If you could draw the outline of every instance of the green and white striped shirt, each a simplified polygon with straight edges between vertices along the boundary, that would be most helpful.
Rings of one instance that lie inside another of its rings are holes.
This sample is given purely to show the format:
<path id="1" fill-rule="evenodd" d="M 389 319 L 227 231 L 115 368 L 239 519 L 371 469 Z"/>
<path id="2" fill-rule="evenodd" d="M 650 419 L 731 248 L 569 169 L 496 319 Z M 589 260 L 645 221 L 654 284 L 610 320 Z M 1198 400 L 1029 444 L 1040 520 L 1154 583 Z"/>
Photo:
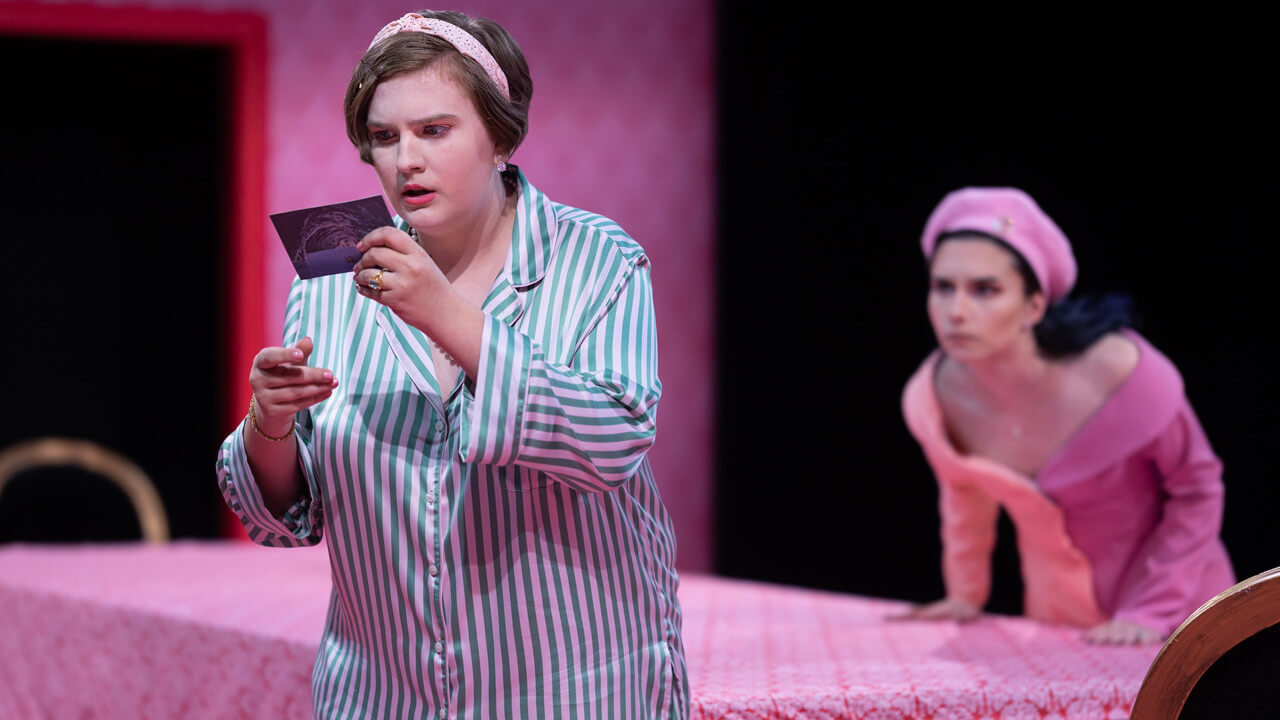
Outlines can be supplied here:
<path id="1" fill-rule="evenodd" d="M 608 218 L 551 202 L 522 177 L 510 256 L 486 300 L 482 355 L 473 393 L 463 377 L 446 393 L 437 386 L 428 338 L 385 307 L 355 293 L 349 274 L 294 281 L 286 310 L 284 345 L 308 335 L 314 339 L 313 365 L 331 369 L 343 382 L 333 396 L 299 415 L 297 437 L 309 494 L 281 518 L 267 512 L 249 467 L 240 428 L 224 441 L 217 462 L 220 489 L 254 541 L 280 547 L 313 545 L 324 535 L 332 564 L 333 586 L 326 626 L 313 677 L 314 710 L 319 718 L 686 718 L 689 708 L 672 525 L 645 457 L 655 437 L 656 405 L 661 392 L 648 260 L 642 248 Z"/>

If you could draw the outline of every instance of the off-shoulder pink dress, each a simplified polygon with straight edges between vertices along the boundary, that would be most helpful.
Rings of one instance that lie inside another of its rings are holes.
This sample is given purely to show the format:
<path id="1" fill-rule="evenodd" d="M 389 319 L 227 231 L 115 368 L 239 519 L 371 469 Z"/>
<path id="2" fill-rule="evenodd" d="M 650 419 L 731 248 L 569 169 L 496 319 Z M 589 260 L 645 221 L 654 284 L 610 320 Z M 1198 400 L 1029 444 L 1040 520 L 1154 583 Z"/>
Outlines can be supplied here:
<path id="1" fill-rule="evenodd" d="M 948 596 L 983 607 L 990 591 L 990 559 L 999 507 L 1004 506 L 1016 529 L 1025 594 L 1024 613 L 1033 619 L 1088 627 L 1113 618 L 1134 622 L 1167 635 L 1202 604 L 1237 581 L 1220 535 L 1224 496 L 1221 465 L 1185 395 L 1182 378 L 1172 362 L 1137 333 L 1127 330 L 1122 332 L 1138 346 L 1141 358 L 1133 372 L 1081 429 L 1054 454 L 1034 479 L 983 457 L 960 454 L 949 441 L 933 383 L 941 352 L 931 354 L 907 383 L 902 400 L 905 421 L 933 469 L 940 488 L 944 578 Z"/>

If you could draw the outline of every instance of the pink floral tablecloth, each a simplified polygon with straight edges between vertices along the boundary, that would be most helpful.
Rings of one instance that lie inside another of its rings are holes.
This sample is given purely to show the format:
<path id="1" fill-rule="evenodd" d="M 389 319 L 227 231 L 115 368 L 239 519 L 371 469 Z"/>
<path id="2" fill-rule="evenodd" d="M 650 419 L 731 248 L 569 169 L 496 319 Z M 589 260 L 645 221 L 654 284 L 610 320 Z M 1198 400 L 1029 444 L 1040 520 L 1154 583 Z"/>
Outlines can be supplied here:
<path id="1" fill-rule="evenodd" d="M 310 676 L 327 606 L 329 579 L 325 548 L 281 550 L 229 542 L 175 542 L 168 545 L 0 546 L 0 720 L 87 719 L 309 718 Z M 700 575 L 684 575 L 680 588 L 694 718 L 733 720 L 804 718 L 872 720 L 942 719 L 951 720 L 1124 719 L 1157 647 L 1106 648 L 1083 645 L 1076 630 L 1048 627 L 1020 619 L 993 617 L 963 626 L 947 623 L 885 623 L 882 618 L 902 603 Z"/>

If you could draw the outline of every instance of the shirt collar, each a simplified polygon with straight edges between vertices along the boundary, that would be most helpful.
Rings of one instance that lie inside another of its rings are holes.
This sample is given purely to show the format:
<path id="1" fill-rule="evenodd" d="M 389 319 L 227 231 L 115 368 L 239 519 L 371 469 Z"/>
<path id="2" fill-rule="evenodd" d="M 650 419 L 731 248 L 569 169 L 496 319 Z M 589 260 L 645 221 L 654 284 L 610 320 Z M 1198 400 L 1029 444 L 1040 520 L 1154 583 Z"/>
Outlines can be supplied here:
<path id="1" fill-rule="evenodd" d="M 534 187 L 518 167 L 512 166 L 516 169 L 519 181 L 519 193 L 512 233 L 512 246 L 506 262 L 505 271 L 513 287 L 523 289 L 540 281 L 546 273 L 557 247 L 559 238 L 556 206 L 549 198 Z"/>
<path id="2" fill-rule="evenodd" d="M 503 272 L 512 288 L 522 290 L 539 282 L 544 277 L 557 247 L 559 238 L 556 206 L 549 198 L 530 183 L 518 166 L 510 165 L 518 174 L 518 196 L 512 232 L 511 247 L 505 263 Z M 408 225 L 404 219 L 398 216 L 394 220 L 396 228 L 408 231 Z"/>

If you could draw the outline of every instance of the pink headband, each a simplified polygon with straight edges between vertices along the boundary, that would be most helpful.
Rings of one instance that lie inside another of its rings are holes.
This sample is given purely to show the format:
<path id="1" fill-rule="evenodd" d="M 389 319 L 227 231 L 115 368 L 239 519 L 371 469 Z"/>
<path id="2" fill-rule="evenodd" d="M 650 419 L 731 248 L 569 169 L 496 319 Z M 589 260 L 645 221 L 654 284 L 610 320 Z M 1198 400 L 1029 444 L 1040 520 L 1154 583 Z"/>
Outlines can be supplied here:
<path id="1" fill-rule="evenodd" d="M 939 236 L 944 233 L 968 230 L 1000 238 L 1019 252 L 1029 264 L 1049 302 L 1053 303 L 1067 296 L 1076 282 L 1077 266 L 1070 243 L 1065 235 L 1048 215 L 1023 191 L 1013 188 L 991 188 L 971 187 L 949 192 L 930 215 L 921 238 L 921 244 L 926 258 L 931 258 Z"/>
<path id="2" fill-rule="evenodd" d="M 506 76 L 490 52 L 474 37 L 459 27 L 439 19 L 427 18 L 418 13 L 409 13 L 385 25 L 375 36 L 370 44 L 370 48 L 389 36 L 403 32 L 420 32 L 442 38 L 451 44 L 460 52 L 476 61 L 485 71 L 507 100 L 510 100 L 509 88 Z"/>

